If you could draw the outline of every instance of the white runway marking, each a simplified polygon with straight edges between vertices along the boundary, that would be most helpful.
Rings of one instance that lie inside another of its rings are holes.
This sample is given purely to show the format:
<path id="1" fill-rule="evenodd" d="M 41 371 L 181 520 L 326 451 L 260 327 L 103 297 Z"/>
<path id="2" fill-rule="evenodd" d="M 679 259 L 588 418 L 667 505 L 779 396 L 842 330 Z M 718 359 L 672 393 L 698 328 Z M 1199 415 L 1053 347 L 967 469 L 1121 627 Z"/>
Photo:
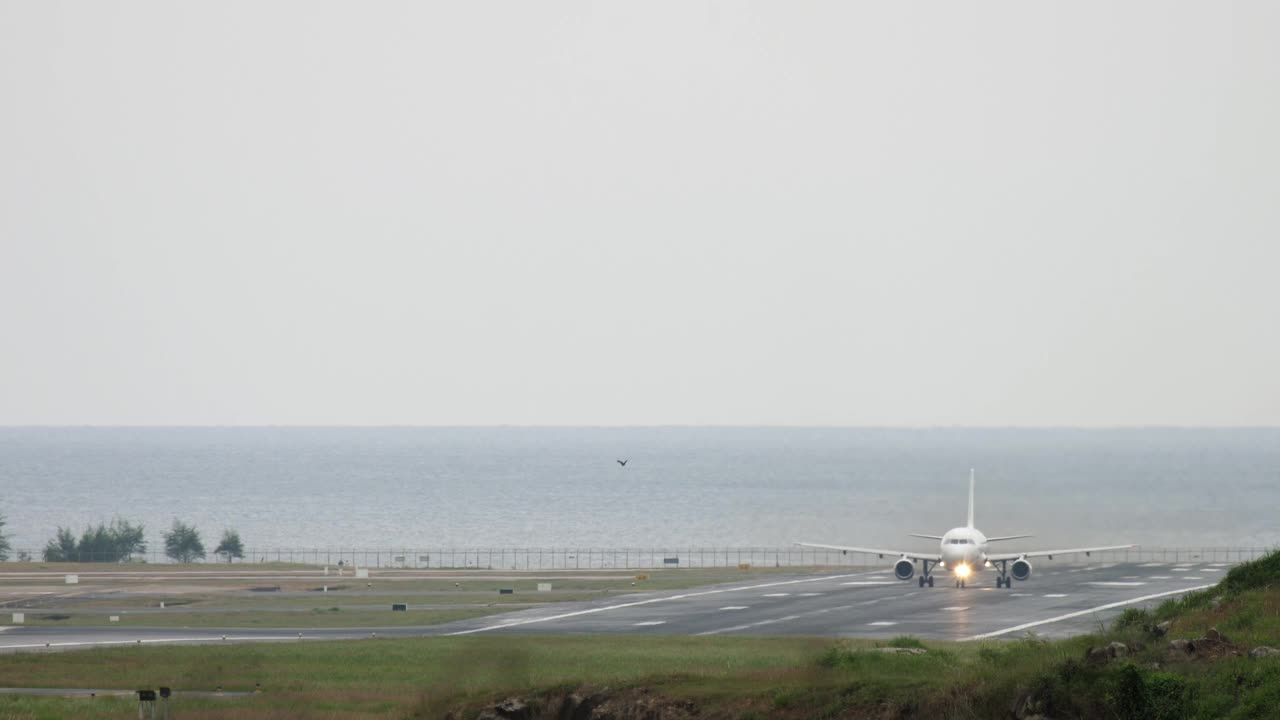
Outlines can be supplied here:
<path id="1" fill-rule="evenodd" d="M 511 621 L 483 627 L 449 633 L 446 636 L 459 636 L 563 619 L 602 612 L 694 597 L 701 597 L 732 592 L 739 592 L 813 582 L 818 582 L 865 576 L 870 573 L 845 574 L 759 584 L 748 586 L 710 590 L 649 599 L 558 614 L 550 616 Z"/>
<path id="2" fill-rule="evenodd" d="M 825 593 L 806 592 L 808 593 L 800 593 L 796 596 L 801 597 L 814 597 L 823 595 Z"/>
<path id="3" fill-rule="evenodd" d="M 970 609 L 968 606 L 953 606 L 949 607 L 944 607 L 940 609 L 946 611 L 962 611 Z"/>
<path id="4" fill-rule="evenodd" d="M 1178 572 L 1187 572 L 1191 569 L 1188 568 L 1176 567 L 1171 569 L 1171 571 Z"/>
<path id="5" fill-rule="evenodd" d="M 898 624 L 896 621 L 877 621 L 875 622 L 868 623 L 868 625 L 875 626 L 892 626 Z"/>
<path id="6" fill-rule="evenodd" d="M 770 597 L 774 598 L 779 597 L 786 597 L 790 595 L 790 593 L 770 593 L 768 594 L 764 594 L 763 597 Z"/>
<path id="7" fill-rule="evenodd" d="M 1097 586 L 1120 587 L 1135 587 L 1145 585 L 1145 582 L 1133 582 L 1111 581 L 1092 581 L 1085 584 L 1088 584 Z"/>
<path id="8" fill-rule="evenodd" d="M 1184 576 L 1178 579 L 1188 581 L 1196 581 L 1204 579 L 1199 576 Z"/>
<path id="9" fill-rule="evenodd" d="M 1207 567 L 1199 570 L 1201 572 L 1220 572 L 1222 568 L 1212 567 Z"/>
<path id="10" fill-rule="evenodd" d="M 726 606 L 719 609 L 725 611 L 735 611 L 749 609 L 749 606 Z"/>
<path id="11" fill-rule="evenodd" d="M 849 582 L 841 583 L 842 586 L 868 586 L 891 585 L 896 584 L 896 581 L 857 581 L 853 582 Z"/>
<path id="12" fill-rule="evenodd" d="M 1124 580 L 1134 580 L 1139 578 L 1139 576 L 1123 576 L 1119 579 Z"/>
<path id="13" fill-rule="evenodd" d="M 1170 576 L 1149 576 L 1149 579 L 1154 580 L 1168 580 L 1173 578 Z"/>
<path id="14" fill-rule="evenodd" d="M 1034 595 L 1030 593 L 1011 593 L 1009 597 L 1030 597 Z"/>
<path id="15" fill-rule="evenodd" d="M 1081 616 L 1126 605 L 1207 588 L 1212 586 L 1202 586 L 1169 591 L 1111 603 L 1047 619 L 1024 624 L 992 632 L 969 637 L 964 640 L 978 640 L 1002 635 Z"/>
<path id="16" fill-rule="evenodd" d="M 634 626 L 653 626 L 665 624 L 666 621 L 656 620 L 658 621 L 645 621 L 634 623 Z"/>
<path id="17" fill-rule="evenodd" d="M 697 633 L 698 636 L 716 635 L 721 633 L 739 631 L 772 624 L 794 620 L 803 617 L 814 616 L 836 611 L 847 610 L 853 606 L 848 605 L 835 607 L 823 608 L 818 610 L 802 613 L 735 626 Z"/>
<path id="18" fill-rule="evenodd" d="M 1147 568 L 1162 567 L 1166 564 L 1164 563 L 1148 563 L 1137 566 L 1140 567 Z"/>
<path id="19" fill-rule="evenodd" d="M 1049 598 L 1062 598 L 1067 597 L 1067 594 L 1045 594 L 1044 597 Z"/>

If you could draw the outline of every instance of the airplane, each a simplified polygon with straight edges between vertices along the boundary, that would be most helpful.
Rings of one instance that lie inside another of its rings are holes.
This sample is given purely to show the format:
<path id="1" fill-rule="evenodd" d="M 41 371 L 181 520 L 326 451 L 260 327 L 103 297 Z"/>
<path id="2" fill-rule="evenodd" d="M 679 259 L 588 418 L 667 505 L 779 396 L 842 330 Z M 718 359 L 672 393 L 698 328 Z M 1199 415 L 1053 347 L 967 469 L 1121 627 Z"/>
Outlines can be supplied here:
<path id="1" fill-rule="evenodd" d="M 1033 568 L 1028 558 L 1045 557 L 1052 560 L 1054 556 L 1083 553 L 1087 556 L 1094 552 L 1127 549 L 1135 545 L 1123 545 L 1036 551 L 1017 553 L 992 553 L 988 551 L 988 543 L 1033 537 L 1029 535 L 987 537 L 974 527 L 974 473 L 971 468 L 967 526 L 952 529 L 940 536 L 911 533 L 911 537 L 940 540 L 940 552 L 928 553 L 796 542 L 800 546 L 879 555 L 900 556 L 893 566 L 894 574 L 899 580 L 908 581 L 915 575 L 916 562 L 922 563 L 922 573 L 918 579 L 920 587 L 934 587 L 933 567 L 950 569 L 954 576 L 956 588 L 965 588 L 967 579 L 984 567 L 993 567 L 998 571 L 997 587 L 1011 588 L 1012 580 L 1025 581 L 1031 577 Z"/>

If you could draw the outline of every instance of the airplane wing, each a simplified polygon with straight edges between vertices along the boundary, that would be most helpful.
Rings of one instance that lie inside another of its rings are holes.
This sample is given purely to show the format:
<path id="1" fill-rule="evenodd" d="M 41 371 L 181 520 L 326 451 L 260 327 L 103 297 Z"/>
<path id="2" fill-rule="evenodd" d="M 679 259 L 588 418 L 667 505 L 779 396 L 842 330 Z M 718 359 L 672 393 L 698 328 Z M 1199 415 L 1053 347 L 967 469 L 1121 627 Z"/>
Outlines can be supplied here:
<path id="1" fill-rule="evenodd" d="M 932 535 L 911 533 L 908 536 L 927 539 L 938 540 L 940 541 L 943 540 L 943 536 Z"/>
<path id="2" fill-rule="evenodd" d="M 1131 543 L 1130 545 L 1107 546 L 1086 548 L 1078 548 L 1055 550 L 1042 550 L 1019 553 L 1010 553 L 988 554 L 986 559 L 993 561 L 1014 560 L 1024 557 L 1038 557 L 1098 552 L 1116 550 L 1122 550 L 1137 547 Z"/>
<path id="3" fill-rule="evenodd" d="M 796 542 L 795 544 L 800 546 L 816 548 L 868 554 L 876 554 L 882 556 L 892 556 L 934 561 L 940 561 L 942 556 L 938 553 L 924 553 L 908 551 L 842 546 Z"/>
<path id="4" fill-rule="evenodd" d="M 1022 535 L 1017 535 L 993 537 L 986 538 L 988 542 L 1004 541 L 1016 539 L 1021 539 L 1033 537 L 1033 535 L 1027 534 Z"/>

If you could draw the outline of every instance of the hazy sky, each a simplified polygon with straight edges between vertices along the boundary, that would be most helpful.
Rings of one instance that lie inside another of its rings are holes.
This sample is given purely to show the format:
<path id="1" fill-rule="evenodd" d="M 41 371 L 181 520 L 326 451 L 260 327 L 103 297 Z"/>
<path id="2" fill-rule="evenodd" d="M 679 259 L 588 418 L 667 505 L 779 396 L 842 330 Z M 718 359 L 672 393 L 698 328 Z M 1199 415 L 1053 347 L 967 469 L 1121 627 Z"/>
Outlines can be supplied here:
<path id="1" fill-rule="evenodd" d="M 1280 424 L 1280 3 L 1272 2 L 466 2 L 0 2 L 0 424 L 768 424 L 949 425 Z"/>

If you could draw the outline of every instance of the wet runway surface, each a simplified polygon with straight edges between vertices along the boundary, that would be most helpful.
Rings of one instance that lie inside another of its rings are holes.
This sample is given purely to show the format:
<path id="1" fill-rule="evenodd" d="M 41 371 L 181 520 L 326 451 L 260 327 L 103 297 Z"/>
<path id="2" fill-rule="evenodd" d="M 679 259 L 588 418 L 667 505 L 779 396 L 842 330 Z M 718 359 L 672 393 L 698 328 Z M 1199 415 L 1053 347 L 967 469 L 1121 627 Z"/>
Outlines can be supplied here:
<path id="1" fill-rule="evenodd" d="M 681 590 L 635 594 L 586 602 L 555 603 L 519 611 L 433 626 L 344 629 L 215 629 L 16 626 L 0 629 L 0 651 L 71 648 L 100 645 L 205 642 L 280 641 L 486 634 L 556 634 L 797 635 L 886 638 L 901 635 L 953 640 L 1022 636 L 1028 632 L 1053 637 L 1089 632 L 1129 607 L 1153 606 L 1172 596 L 1216 583 L 1230 566 L 1224 563 L 1146 563 L 1078 565 L 1040 561 L 1031 580 L 1014 583 L 1013 589 L 996 589 L 994 572 L 979 573 L 965 589 L 954 588 L 949 576 L 936 575 L 935 588 L 920 588 L 916 580 L 897 581 L 889 569 L 774 578 Z"/>

